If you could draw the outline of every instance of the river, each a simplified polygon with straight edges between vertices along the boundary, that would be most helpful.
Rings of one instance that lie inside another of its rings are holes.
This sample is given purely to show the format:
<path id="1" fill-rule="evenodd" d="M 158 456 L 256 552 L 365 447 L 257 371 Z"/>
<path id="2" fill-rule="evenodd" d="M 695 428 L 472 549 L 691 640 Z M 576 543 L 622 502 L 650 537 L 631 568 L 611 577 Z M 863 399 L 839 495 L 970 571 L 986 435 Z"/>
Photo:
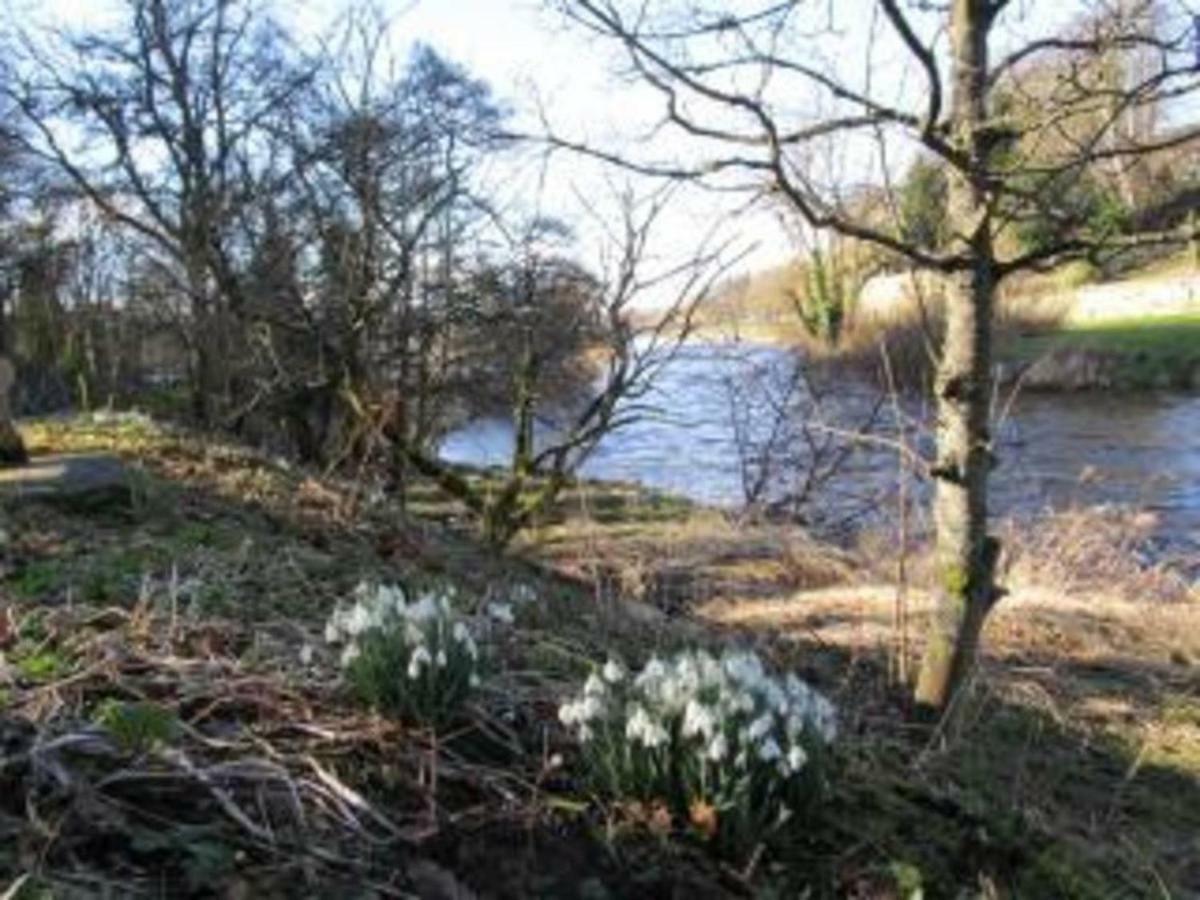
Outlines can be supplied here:
<path id="1" fill-rule="evenodd" d="M 736 506 L 745 502 L 743 459 L 768 459 L 767 499 L 794 491 L 798 471 L 823 459 L 811 446 L 827 444 L 826 455 L 841 452 L 836 475 L 814 492 L 806 509 L 849 520 L 884 503 L 897 484 L 898 453 L 886 443 L 899 436 L 897 410 L 909 441 L 928 453 L 928 413 L 910 399 L 898 410 L 863 387 L 843 380 L 814 389 L 791 391 L 794 356 L 770 347 L 695 343 L 685 347 L 666 365 L 642 402 L 649 411 L 636 422 L 603 438 L 582 467 L 586 477 L 632 481 L 711 504 Z M 1028 394 L 996 398 L 994 427 L 999 464 L 993 476 L 993 509 L 997 515 L 1018 517 L 1064 507 L 1119 504 L 1154 514 L 1157 537 L 1177 548 L 1200 548 L 1200 395 L 1090 392 L 1073 394 Z M 512 446 L 512 431 L 503 420 L 479 419 L 448 435 L 440 448 L 444 459 L 473 464 L 503 463 Z M 775 407 L 788 409 L 786 426 L 771 443 Z M 872 436 L 866 443 L 847 441 L 840 434 L 867 426 Z M 799 460 L 782 460 L 800 446 Z M 751 463 L 751 476 L 761 470 Z"/>

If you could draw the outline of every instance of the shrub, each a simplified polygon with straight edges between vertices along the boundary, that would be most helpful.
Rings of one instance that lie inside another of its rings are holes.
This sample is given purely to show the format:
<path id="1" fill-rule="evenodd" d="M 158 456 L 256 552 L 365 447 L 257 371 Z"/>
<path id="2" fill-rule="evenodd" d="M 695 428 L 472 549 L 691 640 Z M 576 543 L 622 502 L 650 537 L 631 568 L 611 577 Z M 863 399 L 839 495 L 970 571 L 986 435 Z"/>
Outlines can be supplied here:
<path id="1" fill-rule="evenodd" d="M 836 349 L 852 318 L 854 302 L 867 275 L 862 261 L 855 258 L 842 247 L 826 252 L 815 246 L 809 259 L 799 270 L 799 289 L 789 290 L 794 307 L 806 334 L 826 349 Z"/>
<path id="2" fill-rule="evenodd" d="M 769 676 L 754 653 L 726 653 L 720 660 L 703 651 L 686 651 L 665 662 L 653 657 L 636 676 L 611 659 L 600 674 L 590 675 L 579 694 L 560 707 L 559 718 L 580 741 L 583 760 L 595 789 L 611 798 L 666 807 L 675 822 L 688 822 L 700 835 L 735 853 L 745 851 L 795 815 L 810 811 L 823 788 L 822 755 L 836 735 L 835 709 L 825 697 L 792 674 L 781 681 Z"/>
<path id="3" fill-rule="evenodd" d="M 948 209 L 948 194 L 949 184 L 946 169 L 942 164 L 926 158 L 918 158 L 914 162 L 899 189 L 900 237 L 924 250 L 937 250 L 944 247 L 950 235 Z"/>
<path id="4" fill-rule="evenodd" d="M 434 728 L 445 725 L 457 712 L 478 682 L 478 647 L 466 623 L 454 613 L 450 600 L 450 588 L 445 586 L 424 591 L 410 603 L 403 588 L 395 586 L 359 584 L 351 606 L 338 605 L 328 621 L 325 636 L 329 643 L 342 644 L 341 664 L 354 691 L 365 702 L 387 714 Z"/>

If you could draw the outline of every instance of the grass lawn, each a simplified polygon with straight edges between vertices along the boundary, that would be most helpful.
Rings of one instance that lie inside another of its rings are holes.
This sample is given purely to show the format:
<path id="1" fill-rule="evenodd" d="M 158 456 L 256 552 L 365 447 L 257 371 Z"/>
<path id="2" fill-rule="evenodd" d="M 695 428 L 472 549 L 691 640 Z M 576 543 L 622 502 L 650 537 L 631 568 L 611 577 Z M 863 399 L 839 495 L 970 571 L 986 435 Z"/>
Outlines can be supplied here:
<path id="1" fill-rule="evenodd" d="M 1166 316 L 1126 318 L 1074 324 L 1049 332 L 1019 336 L 1002 349 L 1002 354 L 1019 361 L 1031 361 L 1045 356 L 1074 351 L 1090 352 L 1111 358 L 1114 385 L 1129 388 L 1165 387 L 1188 387 L 1194 384 L 1195 372 L 1200 366 L 1200 312 Z"/>

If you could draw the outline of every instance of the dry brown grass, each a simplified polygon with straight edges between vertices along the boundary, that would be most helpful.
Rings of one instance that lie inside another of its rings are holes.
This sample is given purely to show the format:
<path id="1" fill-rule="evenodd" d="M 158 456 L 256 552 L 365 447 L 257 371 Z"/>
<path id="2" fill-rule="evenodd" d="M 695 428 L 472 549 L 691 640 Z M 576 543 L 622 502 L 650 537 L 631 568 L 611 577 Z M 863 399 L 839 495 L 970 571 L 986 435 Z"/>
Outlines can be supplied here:
<path id="1" fill-rule="evenodd" d="M 910 302 L 900 304 L 887 312 L 852 316 L 838 345 L 831 348 L 805 337 L 801 345 L 812 358 L 823 361 L 836 370 L 846 370 L 869 376 L 885 387 L 894 382 L 897 387 L 908 390 L 927 390 L 932 383 L 941 336 L 944 330 L 941 298 L 929 295 L 922 303 Z M 997 346 L 1002 346 L 1013 337 L 1052 331 L 1065 320 L 1067 309 L 1062 300 L 1021 293 L 1004 292 L 997 301 L 994 337 Z"/>
<path id="2" fill-rule="evenodd" d="M 1155 514 L 1122 508 L 1094 507 L 1065 510 L 1029 521 L 1005 523 L 1000 535 L 1005 549 L 1001 575 L 1003 582 L 1017 588 L 1048 591 L 1065 598 L 1088 598 L 1099 604 L 1111 600 L 1132 602 L 1146 606 L 1200 599 L 1183 574 L 1164 561 L 1150 561 L 1145 549 L 1158 524 Z"/>
<path id="3" fill-rule="evenodd" d="M 5 588 L 28 593 L 15 606 L 20 629 L 35 614 L 69 669 L 37 682 L 19 681 L 6 698 L 19 721 L 16 768 L 0 770 L 0 829 L 17 827 L 25 859 L 44 877 L 114 879 L 107 887 L 146 887 L 163 864 L 188 865 L 185 825 L 205 825 L 206 839 L 241 852 L 228 876 L 252 892 L 303 883 L 318 893 L 406 869 L 412 884 L 426 862 L 448 879 L 491 887 L 495 870 L 517 857 L 551 869 L 568 884 L 584 870 L 623 890 L 625 874 L 589 837 L 561 837 L 588 804 L 548 768 L 556 697 L 613 648 L 632 662 L 680 642 L 748 641 L 836 695 L 843 708 L 846 758 L 818 856 L 838 887 L 833 896 L 899 897 L 886 880 L 890 864 L 913 863 L 927 875 L 928 892 L 1033 872 L 1035 887 L 1013 888 L 1013 897 L 1192 896 L 1200 886 L 1200 604 L 1180 593 L 1168 570 L 1140 564 L 1133 554 L 1147 521 L 1074 512 L 1010 534 L 1006 579 L 1015 589 L 989 621 L 980 673 L 960 731 L 932 735 L 905 718 L 905 692 L 890 682 L 885 661 L 892 643 L 894 544 L 882 536 L 869 553 L 830 550 L 796 528 L 748 523 L 677 500 L 618 486 L 578 485 L 507 561 L 489 558 L 453 530 L 454 506 L 431 493 L 412 505 L 430 518 L 404 520 L 395 509 L 368 509 L 354 492 L 231 449 L 153 433 L 46 430 L 30 441 L 37 448 L 105 447 L 142 459 L 149 478 L 147 505 L 131 519 L 69 521 L 32 508 L 16 511 Z M 328 606 L 364 574 L 398 580 L 418 573 L 446 575 L 479 592 L 504 579 L 534 579 L 545 601 L 525 613 L 469 723 L 469 740 L 491 747 L 485 761 L 467 759 L 467 746 L 431 748 L 422 736 L 353 710 L 335 684 L 331 662 L 318 647 L 313 664 L 301 661 L 299 647 L 316 642 Z M 86 734 L 96 700 L 113 695 L 158 701 L 193 730 L 179 747 L 195 771 L 152 756 L 133 764 L 105 749 L 81 769 L 67 768 L 62 791 L 33 795 L 38 819 L 25 822 L 31 765 L 69 765 L 59 756 L 34 757 L 37 741 Z M 119 559 L 117 589 L 126 589 L 124 562 L 131 547 L 152 572 L 147 604 L 109 614 L 31 576 L 57 572 L 68 582 Z M 162 825 L 182 842 L 114 878 L 95 842 Z M 176 617 L 164 576 L 175 570 L 222 589 L 193 614 Z M 912 659 L 929 602 L 919 557 L 913 556 Z M 1076 860 L 1082 858 L 1106 892 L 1081 888 Z M 371 840 L 395 827 L 404 837 L 385 848 Z M 443 774 L 435 792 L 427 776 L 435 756 Z M 356 806 L 338 786 L 352 788 L 368 805 Z M 310 759 L 337 780 L 321 780 Z"/>
<path id="4" fill-rule="evenodd" d="M 1100 893 L 1071 889 L 1054 896 L 1200 896 L 1200 595 L 1171 567 L 1144 562 L 1137 552 L 1152 522 L 1145 516 L 1108 510 L 1078 510 L 1003 529 L 1008 543 L 1003 579 L 1013 592 L 998 604 L 986 624 L 979 667 L 958 727 L 926 746 L 919 769 L 902 777 L 936 779 L 978 799 L 986 796 L 993 810 L 1015 809 L 1071 842 L 1099 876 Z M 716 598 L 697 611 L 705 622 L 784 647 L 780 653 L 802 665 L 830 656 L 839 662 L 821 666 L 843 681 L 856 671 L 868 675 L 844 686 L 843 704 L 864 711 L 864 731 L 896 728 L 894 707 L 871 715 L 889 689 L 896 645 L 896 588 L 885 581 L 827 587 L 775 598 Z M 907 593 L 910 673 L 917 664 L 922 645 L 921 628 L 932 607 L 928 559 L 916 556 L 908 567 L 917 585 Z M 875 541 L 873 574 L 884 579 L 893 573 L 882 542 Z"/>
<path id="5" fill-rule="evenodd" d="M 942 295 L 934 278 L 914 278 L 910 295 L 886 308 L 850 310 L 837 345 L 831 346 L 805 330 L 787 293 L 799 276 L 789 267 L 780 267 L 753 281 L 746 291 L 706 310 L 699 332 L 702 337 L 749 340 L 802 349 L 809 358 L 823 362 L 834 369 L 866 374 L 885 386 L 888 382 L 883 362 L 884 349 L 897 387 L 920 390 L 930 385 L 942 329 Z M 1027 278 L 1002 289 L 996 303 L 996 339 L 998 346 L 1015 337 L 1054 330 L 1066 320 L 1071 298 L 1064 291 L 1064 282 L 1074 277 L 1073 270 L 1049 276 Z"/>
<path id="6" fill-rule="evenodd" d="M 395 506 L 368 504 L 354 486 L 322 480 L 247 451 L 129 420 L 118 424 L 60 423 L 30 428 L 26 437 L 37 451 L 103 450 L 124 456 L 142 481 L 136 506 L 83 513 L 22 502 L 0 506 L 6 539 L 0 546 L 0 896 L 461 896 L 529 897 L 536 889 L 557 897 L 588 878 L 615 896 L 637 896 L 629 872 L 590 824 L 590 808 L 552 755 L 572 752 L 555 718 L 558 700 L 615 646 L 631 661 L 683 638 L 665 616 L 635 622 L 616 604 L 598 603 L 579 585 L 521 559 L 496 558 L 441 524 L 406 519 Z M 484 628 L 484 603 L 521 583 L 535 595 L 518 609 L 515 627 L 490 639 L 486 680 L 452 730 L 438 735 L 372 714 L 348 694 L 321 629 L 331 607 L 362 578 L 411 583 L 420 577 L 450 580 L 464 592 L 464 612 Z M 97 721 L 106 703 L 132 703 L 163 730 L 144 746 L 127 745 Z M 729 896 L 702 857 L 677 864 L 663 859 L 659 877 L 667 884 L 694 878 L 714 897 Z"/>
<path id="7" fill-rule="evenodd" d="M 589 500 L 578 495 L 562 504 L 560 520 L 524 535 L 519 544 L 521 551 L 570 577 L 596 584 L 601 592 L 621 596 L 673 614 L 686 612 L 716 597 L 748 598 L 770 596 L 854 580 L 854 560 L 848 554 L 815 541 L 804 529 L 793 526 L 740 523 L 728 513 L 686 505 L 671 510 L 664 515 L 648 515 L 634 505 L 617 518 L 599 518 L 589 512 Z"/>

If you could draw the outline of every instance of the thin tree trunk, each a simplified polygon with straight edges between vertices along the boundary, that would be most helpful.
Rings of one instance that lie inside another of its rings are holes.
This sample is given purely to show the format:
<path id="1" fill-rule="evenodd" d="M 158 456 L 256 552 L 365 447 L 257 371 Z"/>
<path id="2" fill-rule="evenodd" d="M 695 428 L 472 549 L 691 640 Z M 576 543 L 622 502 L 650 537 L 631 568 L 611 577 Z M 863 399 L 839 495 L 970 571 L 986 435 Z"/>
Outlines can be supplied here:
<path id="1" fill-rule="evenodd" d="M 949 213 L 955 237 L 965 244 L 973 261 L 972 269 L 947 278 L 946 331 L 936 383 L 938 453 L 934 507 L 938 593 L 916 691 L 917 705 L 945 711 L 973 668 L 983 623 L 998 594 L 994 580 L 999 543 L 987 535 L 987 483 L 993 458 L 990 447 L 989 420 L 992 315 L 996 283 L 994 250 L 985 175 L 987 167 L 986 103 L 987 41 L 991 15 L 988 0 L 954 0 L 950 29 L 954 50 L 952 117 L 956 140 L 969 160 L 968 172 L 952 170 L 949 188 Z"/>
<path id="2" fill-rule="evenodd" d="M 514 437 L 515 441 L 512 468 L 513 474 L 525 477 L 531 474 L 534 451 L 534 434 L 535 388 L 537 377 L 537 364 L 532 344 L 533 336 L 530 329 L 526 329 L 522 336 L 522 349 L 514 384 L 515 398 L 513 413 Z"/>
<path id="3" fill-rule="evenodd" d="M 987 534 L 987 482 L 993 458 L 989 447 L 990 335 L 994 281 L 989 266 L 983 265 L 976 272 L 955 278 L 949 288 L 946 306 L 947 328 L 937 380 L 938 454 L 934 508 L 938 593 L 916 691 L 917 704 L 944 710 L 973 667 L 983 622 L 996 597 L 994 578 L 999 543 Z"/>

